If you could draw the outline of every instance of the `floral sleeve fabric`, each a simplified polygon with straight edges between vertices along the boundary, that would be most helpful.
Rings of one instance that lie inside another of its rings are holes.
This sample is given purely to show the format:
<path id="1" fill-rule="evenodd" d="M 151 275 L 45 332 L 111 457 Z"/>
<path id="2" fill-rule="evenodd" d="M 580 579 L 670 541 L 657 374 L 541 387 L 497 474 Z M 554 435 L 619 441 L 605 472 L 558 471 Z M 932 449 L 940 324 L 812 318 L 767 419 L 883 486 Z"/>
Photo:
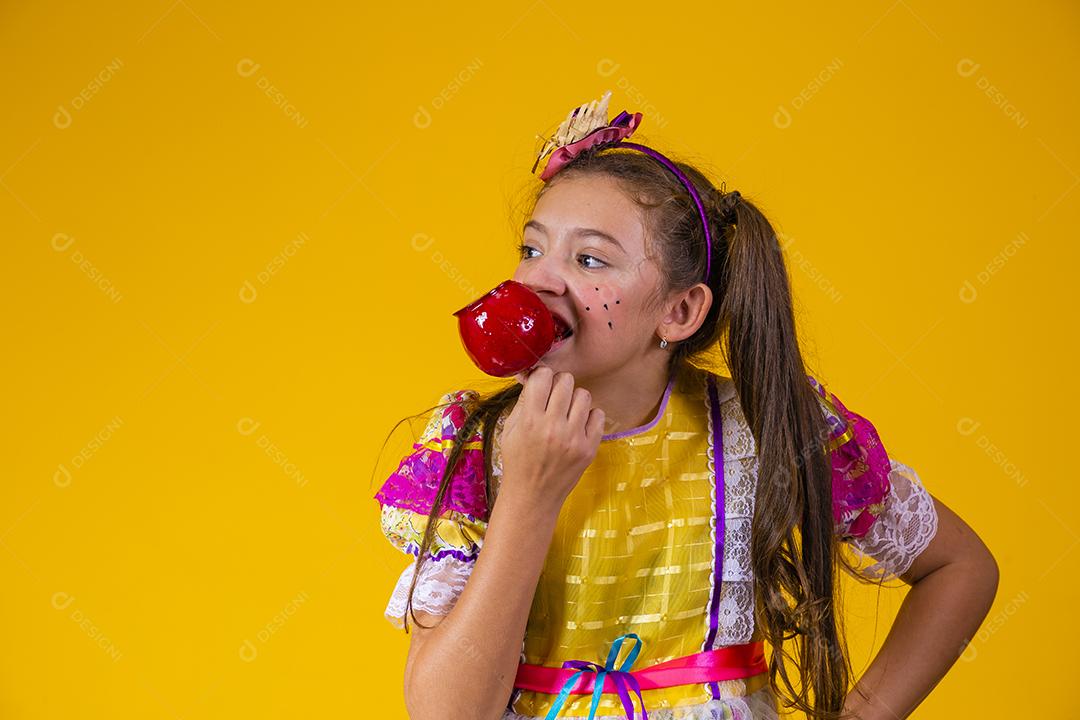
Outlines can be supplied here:
<path id="1" fill-rule="evenodd" d="M 385 611 L 385 617 L 398 628 L 404 628 L 409 589 L 414 578 L 417 555 L 457 431 L 478 399 L 476 391 L 464 390 L 444 394 L 436 411 L 410 453 L 402 459 L 396 471 L 389 476 L 374 497 L 380 505 L 382 531 L 391 544 L 413 558 L 398 578 Z M 481 436 L 478 432 L 468 439 L 442 503 L 431 546 L 422 566 L 413 596 L 412 609 L 438 615 L 449 613 L 463 589 L 483 543 L 488 517 Z"/>
<path id="2" fill-rule="evenodd" d="M 837 536 L 854 548 L 857 554 L 868 557 L 875 562 L 861 570 L 862 574 L 874 579 L 893 580 L 903 575 L 936 534 L 938 519 L 933 500 L 914 469 L 888 455 L 875 428 L 869 420 L 853 412 L 815 379 L 810 377 L 811 384 L 823 399 L 824 413 L 832 429 L 831 441 L 828 446 L 832 470 L 833 515 Z"/>

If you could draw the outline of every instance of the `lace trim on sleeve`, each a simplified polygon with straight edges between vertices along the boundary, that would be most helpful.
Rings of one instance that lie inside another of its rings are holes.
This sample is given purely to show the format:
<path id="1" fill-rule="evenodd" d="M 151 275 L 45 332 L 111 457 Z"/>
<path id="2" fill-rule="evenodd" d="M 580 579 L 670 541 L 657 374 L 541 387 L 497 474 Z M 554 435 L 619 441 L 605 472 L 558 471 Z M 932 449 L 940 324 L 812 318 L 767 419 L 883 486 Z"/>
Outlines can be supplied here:
<path id="1" fill-rule="evenodd" d="M 424 563 L 413 596 L 412 608 L 415 613 L 421 611 L 436 615 L 446 615 L 451 611 L 463 589 L 475 563 L 475 558 L 465 561 L 450 555 L 433 560 L 429 556 Z M 405 620 L 408 595 L 415 571 L 415 559 L 403 571 L 399 577 L 384 613 L 385 617 L 397 628 L 403 629 Z"/>
<path id="2" fill-rule="evenodd" d="M 891 488 L 885 502 L 884 512 L 874 521 L 865 536 L 848 539 L 849 544 L 856 550 L 856 556 L 867 556 L 878 562 L 859 570 L 861 574 L 874 579 L 892 580 L 907 572 L 915 558 L 924 551 L 937 532 L 938 518 L 933 500 L 914 469 L 890 457 L 891 469 L 889 475 Z"/>

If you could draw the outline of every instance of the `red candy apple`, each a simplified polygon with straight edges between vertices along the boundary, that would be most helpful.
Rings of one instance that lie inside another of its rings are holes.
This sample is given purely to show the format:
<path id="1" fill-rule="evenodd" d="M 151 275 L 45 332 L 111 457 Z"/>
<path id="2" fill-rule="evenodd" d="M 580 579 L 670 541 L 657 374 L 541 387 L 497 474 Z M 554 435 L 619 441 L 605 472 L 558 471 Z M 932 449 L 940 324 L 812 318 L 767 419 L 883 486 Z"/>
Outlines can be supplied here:
<path id="1" fill-rule="evenodd" d="M 573 333 L 564 320 L 550 311 L 536 293 L 523 284 L 513 280 L 506 280 L 478 299 L 453 313 L 459 319 L 459 331 L 463 345 L 469 357 L 483 372 L 496 377 L 507 377 L 532 367 L 559 341 Z"/>

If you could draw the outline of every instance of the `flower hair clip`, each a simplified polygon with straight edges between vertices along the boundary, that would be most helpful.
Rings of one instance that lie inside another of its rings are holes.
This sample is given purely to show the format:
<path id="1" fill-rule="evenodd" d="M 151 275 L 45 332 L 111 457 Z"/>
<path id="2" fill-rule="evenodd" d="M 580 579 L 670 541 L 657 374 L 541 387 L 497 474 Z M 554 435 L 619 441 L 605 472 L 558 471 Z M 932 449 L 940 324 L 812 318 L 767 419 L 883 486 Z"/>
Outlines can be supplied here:
<path id="1" fill-rule="evenodd" d="M 711 272 L 712 237 L 705 207 L 695 186 L 675 164 L 661 153 L 647 146 L 626 141 L 641 123 L 642 112 L 629 113 L 625 110 L 609 122 L 607 115 L 611 91 L 606 91 L 601 98 L 582 105 L 572 110 L 550 139 L 546 139 L 531 171 L 535 173 L 543 158 L 548 158 L 539 176 L 545 183 L 562 168 L 587 150 L 600 146 L 607 146 L 637 150 L 651 157 L 673 173 L 688 191 L 696 207 L 703 226 L 706 246 L 706 264 L 703 282 L 708 282 Z"/>

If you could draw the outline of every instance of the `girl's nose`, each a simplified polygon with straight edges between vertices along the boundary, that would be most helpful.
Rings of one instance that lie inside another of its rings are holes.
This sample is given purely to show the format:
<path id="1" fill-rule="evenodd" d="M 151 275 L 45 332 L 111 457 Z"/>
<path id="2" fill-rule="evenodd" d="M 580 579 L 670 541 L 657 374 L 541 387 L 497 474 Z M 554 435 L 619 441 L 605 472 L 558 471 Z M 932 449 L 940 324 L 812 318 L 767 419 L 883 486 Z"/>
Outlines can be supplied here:
<path id="1" fill-rule="evenodd" d="M 556 263 L 544 257 L 538 257 L 519 264 L 514 274 L 513 279 L 525 285 L 539 294 L 545 292 L 555 295 L 563 295 L 566 291 L 566 283 L 561 270 Z"/>

